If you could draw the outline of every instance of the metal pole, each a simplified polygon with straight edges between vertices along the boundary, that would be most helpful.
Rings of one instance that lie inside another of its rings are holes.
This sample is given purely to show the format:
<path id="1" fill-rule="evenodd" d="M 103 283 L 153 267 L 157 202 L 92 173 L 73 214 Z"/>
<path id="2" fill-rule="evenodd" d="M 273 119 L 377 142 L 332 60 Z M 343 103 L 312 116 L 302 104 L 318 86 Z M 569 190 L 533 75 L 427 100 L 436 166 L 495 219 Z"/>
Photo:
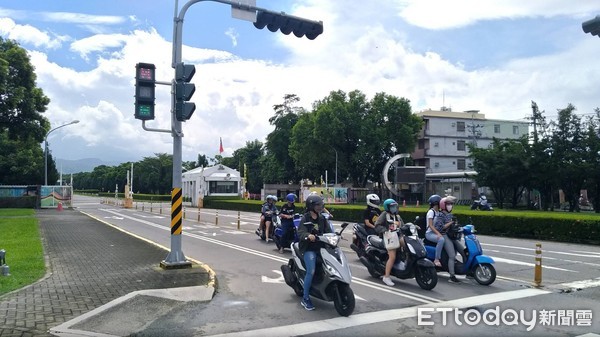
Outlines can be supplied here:
<path id="1" fill-rule="evenodd" d="M 338 178 L 337 171 L 338 173 L 338 154 L 336 150 L 334 148 L 335 154 L 335 182 L 334 186 L 338 185 L 337 184 Z"/>
<path id="2" fill-rule="evenodd" d="M 47 187 L 48 184 L 47 179 L 47 166 L 48 148 L 48 144 L 47 139 L 51 132 L 52 132 L 60 128 L 70 125 L 79 123 L 79 120 L 72 120 L 74 121 L 64 124 L 52 129 L 46 133 L 44 140 L 45 146 L 45 178 L 44 183 Z M 62 185 L 62 180 L 61 183 Z"/>

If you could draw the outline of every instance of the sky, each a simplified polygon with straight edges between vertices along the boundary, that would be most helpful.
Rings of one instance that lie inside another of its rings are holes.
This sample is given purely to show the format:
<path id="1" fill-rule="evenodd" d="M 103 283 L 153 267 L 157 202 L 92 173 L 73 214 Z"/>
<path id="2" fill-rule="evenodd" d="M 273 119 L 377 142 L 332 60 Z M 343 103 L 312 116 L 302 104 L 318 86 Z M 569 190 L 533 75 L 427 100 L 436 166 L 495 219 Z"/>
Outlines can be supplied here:
<path id="1" fill-rule="evenodd" d="M 257 139 L 263 142 L 273 129 L 268 120 L 274 113 L 273 106 L 282 103 L 285 94 L 296 94 L 300 99 L 299 105 L 307 109 L 336 90 L 360 90 L 370 98 L 380 92 L 409 99 L 414 112 L 446 106 L 455 111 L 478 110 L 490 119 L 524 120 L 531 115 L 531 100 L 535 101 L 549 119 L 571 102 L 584 117 L 600 106 L 600 39 L 582 31 L 581 23 L 600 15 L 600 1 L 540 0 L 257 0 L 256 6 L 323 22 L 325 32 L 314 40 L 256 29 L 251 22 L 232 18 L 230 5 L 207 1 L 193 4 L 184 15 L 182 61 L 196 65 L 194 101 L 197 108 L 192 118 L 183 124 L 183 161 L 196 160 L 199 153 L 212 158 L 219 153 L 219 138 L 223 143 L 223 156 L 231 156 L 234 151 Z M 17 41 L 28 52 L 37 75 L 37 84 L 51 100 L 45 115 L 54 127 L 76 120 L 81 122 L 54 131 L 47 139 L 54 158 L 74 160 L 92 158 L 115 163 L 141 160 L 157 153 L 173 153 L 170 133 L 147 132 L 134 117 L 135 64 L 140 62 L 156 64 L 157 81 L 170 82 L 175 73 L 171 66 L 175 0 L 94 0 L 78 1 L 0 0 L 0 37 Z M 147 128 L 170 129 L 170 86 L 157 85 L 156 120 L 147 122 Z M 183 0 L 178 3 L 180 9 L 187 1 Z"/>

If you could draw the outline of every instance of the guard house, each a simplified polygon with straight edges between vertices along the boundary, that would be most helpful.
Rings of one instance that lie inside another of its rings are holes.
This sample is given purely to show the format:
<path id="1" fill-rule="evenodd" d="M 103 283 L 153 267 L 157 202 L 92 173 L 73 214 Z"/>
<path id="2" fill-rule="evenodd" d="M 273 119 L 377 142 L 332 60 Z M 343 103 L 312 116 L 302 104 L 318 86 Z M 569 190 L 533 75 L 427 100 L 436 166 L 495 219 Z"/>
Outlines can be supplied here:
<path id="1" fill-rule="evenodd" d="M 182 174 L 182 193 L 184 198 L 190 198 L 192 206 L 198 206 L 198 199 L 207 196 L 229 196 L 236 197 L 241 195 L 240 186 L 241 188 L 241 177 L 238 171 L 220 164 L 209 167 L 201 167 L 190 170 Z"/>

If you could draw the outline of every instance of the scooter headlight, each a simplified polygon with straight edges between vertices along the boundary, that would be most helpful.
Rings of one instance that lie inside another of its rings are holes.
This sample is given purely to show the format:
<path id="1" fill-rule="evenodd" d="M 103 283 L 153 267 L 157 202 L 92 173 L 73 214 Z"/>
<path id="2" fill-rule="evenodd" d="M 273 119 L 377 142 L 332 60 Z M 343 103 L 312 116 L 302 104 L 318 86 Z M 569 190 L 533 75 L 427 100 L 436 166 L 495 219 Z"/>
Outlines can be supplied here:
<path id="1" fill-rule="evenodd" d="M 333 246 L 337 246 L 338 242 L 339 242 L 339 238 L 337 235 L 333 234 L 326 234 L 322 236 L 324 237 L 324 238 L 327 243 Z"/>

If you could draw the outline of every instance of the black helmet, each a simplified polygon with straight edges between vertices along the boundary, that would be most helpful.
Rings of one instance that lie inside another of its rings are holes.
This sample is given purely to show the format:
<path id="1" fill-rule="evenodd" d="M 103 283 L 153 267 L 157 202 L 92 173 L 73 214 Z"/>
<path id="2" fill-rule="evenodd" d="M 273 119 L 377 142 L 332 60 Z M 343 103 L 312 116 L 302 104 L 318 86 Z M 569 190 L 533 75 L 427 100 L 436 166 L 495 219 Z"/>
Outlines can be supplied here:
<path id="1" fill-rule="evenodd" d="M 435 194 L 433 196 L 432 194 L 428 200 L 428 202 L 432 208 L 435 205 L 439 205 L 440 202 L 442 198 L 439 195 Z"/>
<path id="2" fill-rule="evenodd" d="M 320 205 L 322 208 L 324 205 L 323 199 L 320 196 L 316 195 L 309 195 L 307 199 L 306 200 L 306 210 L 309 211 L 314 211 L 315 206 Z"/>

